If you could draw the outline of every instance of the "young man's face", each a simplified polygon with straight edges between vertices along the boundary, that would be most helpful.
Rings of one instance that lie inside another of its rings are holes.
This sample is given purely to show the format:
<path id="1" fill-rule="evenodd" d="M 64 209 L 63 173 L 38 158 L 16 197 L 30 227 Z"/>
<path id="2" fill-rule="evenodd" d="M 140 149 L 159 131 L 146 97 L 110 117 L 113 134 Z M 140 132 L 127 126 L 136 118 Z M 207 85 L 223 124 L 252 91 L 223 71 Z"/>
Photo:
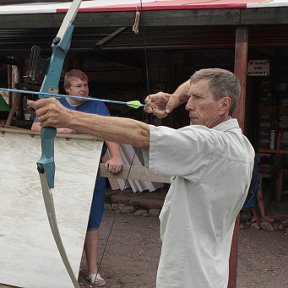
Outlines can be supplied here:
<path id="1" fill-rule="evenodd" d="M 190 124 L 193 125 L 203 125 L 210 128 L 217 125 L 223 121 L 223 111 L 221 110 L 222 100 L 215 100 L 209 88 L 209 80 L 203 79 L 195 83 L 191 83 L 188 94 L 190 96 L 185 108 L 189 112 Z"/>
<path id="2" fill-rule="evenodd" d="M 69 88 L 66 88 L 66 93 L 70 95 L 82 97 L 88 97 L 89 95 L 89 90 L 88 83 L 86 80 L 82 80 L 78 78 L 74 78 L 71 80 L 71 84 Z"/>

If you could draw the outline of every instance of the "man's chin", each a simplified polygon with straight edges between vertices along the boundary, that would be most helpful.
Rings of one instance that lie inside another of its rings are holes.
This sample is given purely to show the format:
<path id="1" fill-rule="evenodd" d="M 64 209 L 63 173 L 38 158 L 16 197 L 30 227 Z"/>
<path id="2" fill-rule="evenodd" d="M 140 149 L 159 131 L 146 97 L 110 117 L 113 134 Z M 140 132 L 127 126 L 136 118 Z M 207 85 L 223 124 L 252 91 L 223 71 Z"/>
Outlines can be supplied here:
<path id="1" fill-rule="evenodd" d="M 198 121 L 195 119 L 190 119 L 190 125 L 198 125 Z"/>

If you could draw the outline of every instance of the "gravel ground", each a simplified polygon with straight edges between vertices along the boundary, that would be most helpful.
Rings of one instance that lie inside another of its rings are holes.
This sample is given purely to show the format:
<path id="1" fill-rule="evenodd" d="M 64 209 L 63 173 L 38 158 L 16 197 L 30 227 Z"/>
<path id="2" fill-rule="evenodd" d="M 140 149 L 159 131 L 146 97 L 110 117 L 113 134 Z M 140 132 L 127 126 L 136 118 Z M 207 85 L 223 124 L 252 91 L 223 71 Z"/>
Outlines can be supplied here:
<path id="1" fill-rule="evenodd" d="M 156 271 L 160 253 L 161 243 L 159 237 L 159 222 L 158 217 L 151 217 L 135 216 L 131 214 L 117 214 L 113 225 L 112 230 L 105 252 L 101 266 L 101 274 L 108 281 L 106 287 L 121 288 L 119 287 L 132 288 L 153 288 L 155 283 Z M 288 288 L 288 235 L 281 231 L 268 232 L 261 230 L 255 230 L 246 226 L 240 229 L 239 242 L 238 275 L 237 288 Z M 103 254 L 103 247 L 107 239 L 108 232 L 115 214 L 107 209 L 102 227 L 101 246 L 100 256 Z"/>
<path id="2" fill-rule="evenodd" d="M 243 229 L 240 229 L 239 242 L 238 277 L 238 288 L 288 288 L 288 235 L 282 231 L 275 231 L 271 232 L 260 230 L 255 230 L 251 228 L 247 228 Z"/>
<path id="3" fill-rule="evenodd" d="M 150 217 L 136 216 L 133 214 L 119 214 L 113 211 L 106 209 L 101 230 L 101 245 L 99 253 L 100 257 L 103 256 L 101 263 L 100 272 L 108 284 L 104 287 L 123 288 L 154 288 L 155 279 L 161 244 L 159 237 L 159 222 L 158 217 L 148 216 Z M 288 235 L 281 231 L 268 232 L 261 230 L 255 230 L 250 227 L 240 228 L 239 245 L 238 278 L 238 288 L 288 288 Z M 80 282 L 81 287 L 91 287 L 81 275 Z M 85 273 L 85 260 L 83 257 L 81 273 Z M 1 288 L 8 287 L 4 285 L 0 285 Z"/>

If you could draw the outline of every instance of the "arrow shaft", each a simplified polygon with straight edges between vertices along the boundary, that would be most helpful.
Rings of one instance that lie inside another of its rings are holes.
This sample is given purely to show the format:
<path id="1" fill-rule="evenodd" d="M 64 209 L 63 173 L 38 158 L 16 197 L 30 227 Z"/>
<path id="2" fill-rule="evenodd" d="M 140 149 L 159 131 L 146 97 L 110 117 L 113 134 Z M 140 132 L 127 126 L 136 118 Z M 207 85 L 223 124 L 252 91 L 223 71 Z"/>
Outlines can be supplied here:
<path id="1" fill-rule="evenodd" d="M 84 99 L 90 101 L 102 102 L 107 103 L 111 103 L 123 105 L 128 105 L 131 103 L 129 102 L 114 100 L 104 99 L 96 98 L 82 97 L 70 95 L 62 94 L 58 94 L 45 92 L 41 92 L 17 89 L 4 88 L 0 88 L 0 90 L 10 92 L 31 94 L 32 95 L 41 95 L 45 97 L 52 97 L 50 96 L 57 98 L 69 98 L 73 99 L 82 100 Z M 135 106 L 144 107 L 147 105 L 145 104 L 137 103 L 132 105 L 134 105 Z"/>

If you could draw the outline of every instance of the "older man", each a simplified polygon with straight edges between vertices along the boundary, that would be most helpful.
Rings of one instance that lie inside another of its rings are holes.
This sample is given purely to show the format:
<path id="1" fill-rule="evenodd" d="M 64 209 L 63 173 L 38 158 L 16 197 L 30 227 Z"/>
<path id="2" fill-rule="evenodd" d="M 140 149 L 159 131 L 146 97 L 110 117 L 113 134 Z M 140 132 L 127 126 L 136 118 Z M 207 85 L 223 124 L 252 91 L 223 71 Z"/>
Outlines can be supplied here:
<path id="1" fill-rule="evenodd" d="M 164 118 L 177 106 L 186 103 L 191 125 L 178 129 L 151 125 L 131 119 L 87 114 L 69 110 L 60 105 L 56 99 L 46 99 L 28 103 L 34 108 L 42 126 L 65 127 L 93 135 L 109 141 L 130 144 L 142 148 L 147 165 L 154 173 L 174 177 L 160 215 L 162 247 L 156 282 L 156 288 L 226 288 L 228 283 L 230 246 L 236 217 L 245 201 L 252 175 L 254 156 L 253 147 L 242 133 L 236 120 L 231 117 L 240 97 L 240 84 L 234 74 L 224 69 L 213 68 L 196 71 L 188 81 L 179 86 L 173 94 L 159 93 L 147 97 L 145 111 Z"/>

